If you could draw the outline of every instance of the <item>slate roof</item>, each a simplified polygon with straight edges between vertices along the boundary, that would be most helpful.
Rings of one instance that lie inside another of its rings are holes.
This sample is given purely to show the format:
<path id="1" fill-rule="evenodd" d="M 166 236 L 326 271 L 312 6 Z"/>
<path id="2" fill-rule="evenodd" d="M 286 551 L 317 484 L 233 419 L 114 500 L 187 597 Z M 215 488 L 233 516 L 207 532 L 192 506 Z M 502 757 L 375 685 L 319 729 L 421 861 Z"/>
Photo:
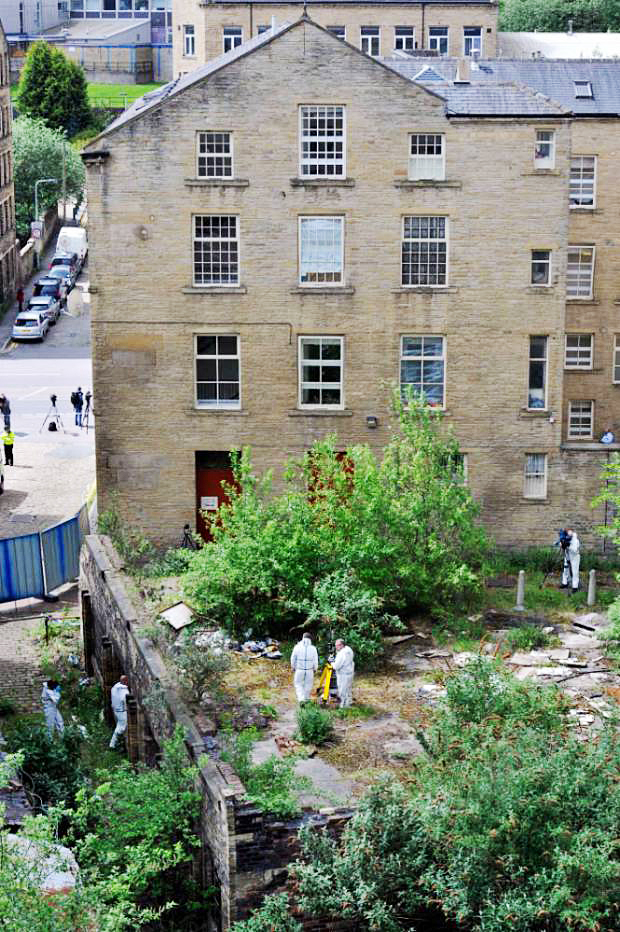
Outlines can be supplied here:
<path id="1" fill-rule="evenodd" d="M 563 116 L 567 113 L 564 108 L 528 87 L 521 87 L 511 83 L 492 85 L 441 85 L 434 82 L 432 86 L 434 91 L 446 100 L 448 115 L 478 116 L 532 116 L 537 117 Z"/>

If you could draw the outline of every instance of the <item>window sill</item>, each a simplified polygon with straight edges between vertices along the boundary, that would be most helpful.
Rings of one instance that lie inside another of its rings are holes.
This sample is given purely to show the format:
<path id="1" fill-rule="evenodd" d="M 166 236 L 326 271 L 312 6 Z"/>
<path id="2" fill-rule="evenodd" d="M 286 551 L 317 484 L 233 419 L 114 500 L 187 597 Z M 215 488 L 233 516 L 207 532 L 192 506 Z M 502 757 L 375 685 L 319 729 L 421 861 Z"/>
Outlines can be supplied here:
<path id="1" fill-rule="evenodd" d="M 526 292 L 534 294 L 540 294 L 549 295 L 555 293 L 555 285 L 535 285 L 531 284 L 525 287 Z"/>
<path id="2" fill-rule="evenodd" d="M 565 304 L 577 304 L 581 305 L 585 304 L 594 305 L 599 305 L 601 300 L 591 297 L 574 297 L 568 298 L 567 296 Z"/>
<path id="3" fill-rule="evenodd" d="M 573 440 L 566 441 L 560 445 L 560 450 L 569 452 L 580 451 L 620 451 L 620 443 L 607 444 L 603 444 L 599 442 L 594 442 L 590 439 L 588 439 L 580 442 Z"/>
<path id="4" fill-rule="evenodd" d="M 205 414 L 223 416 L 249 416 L 250 411 L 238 408 L 222 408 L 202 406 L 196 404 L 191 407 L 187 413 L 191 415 L 200 414 Z"/>
<path id="5" fill-rule="evenodd" d="M 549 498 L 545 497 L 538 498 L 526 496 L 522 496 L 522 503 L 527 504 L 536 505 L 540 505 L 549 504 Z"/>
<path id="6" fill-rule="evenodd" d="M 401 286 L 390 289 L 391 293 L 398 294 L 414 293 L 431 294 L 450 294 L 458 292 L 458 286 Z"/>
<path id="7" fill-rule="evenodd" d="M 330 188 L 333 187 L 346 187 L 351 188 L 355 186 L 355 180 L 351 178 L 302 178 L 297 177 L 289 179 L 292 187 Z"/>
<path id="8" fill-rule="evenodd" d="M 569 207 L 570 213 L 587 214 L 600 214 L 605 212 L 600 208 L 583 206 L 579 205 L 580 206 L 574 206 Z"/>
<path id="9" fill-rule="evenodd" d="M 350 409 L 335 409 L 329 410 L 305 408 L 288 410 L 288 417 L 352 417 L 354 412 Z"/>
<path id="10" fill-rule="evenodd" d="M 181 292 L 185 294 L 222 295 L 235 294 L 246 294 L 248 289 L 244 286 L 229 286 L 223 285 L 219 286 L 215 285 L 213 286 L 186 286 L 181 289 Z"/>
<path id="11" fill-rule="evenodd" d="M 451 188 L 458 189 L 462 188 L 462 182 L 451 180 L 443 180 L 421 179 L 417 180 L 407 179 L 395 179 L 393 183 L 395 188 L 405 190 L 424 188 Z"/>
<path id="12" fill-rule="evenodd" d="M 594 369 L 592 366 L 568 366 L 564 365 L 564 371 L 567 372 L 592 373 L 596 372 L 600 373 L 604 370 L 601 368 Z"/>
<path id="13" fill-rule="evenodd" d="M 353 286 L 337 285 L 331 286 L 297 286 L 290 289 L 290 294 L 300 294 L 309 295 L 316 294 L 320 295 L 324 294 L 333 295 L 351 295 L 355 293 L 355 289 Z"/>
<path id="14" fill-rule="evenodd" d="M 185 178 L 184 181 L 186 187 L 225 188 L 227 187 L 234 188 L 248 187 L 250 183 L 248 179 L 233 178 L 227 179 L 205 178 Z"/>
<path id="15" fill-rule="evenodd" d="M 551 411 L 548 409 L 533 409 L 521 408 L 519 412 L 519 417 L 528 419 L 533 418 L 543 418 L 548 419 L 551 415 Z"/>
<path id="16" fill-rule="evenodd" d="M 539 169 L 534 169 L 531 171 L 522 172 L 522 176 L 526 177 L 537 176 L 561 176 L 562 172 L 558 169 L 549 169 L 541 168 Z"/>

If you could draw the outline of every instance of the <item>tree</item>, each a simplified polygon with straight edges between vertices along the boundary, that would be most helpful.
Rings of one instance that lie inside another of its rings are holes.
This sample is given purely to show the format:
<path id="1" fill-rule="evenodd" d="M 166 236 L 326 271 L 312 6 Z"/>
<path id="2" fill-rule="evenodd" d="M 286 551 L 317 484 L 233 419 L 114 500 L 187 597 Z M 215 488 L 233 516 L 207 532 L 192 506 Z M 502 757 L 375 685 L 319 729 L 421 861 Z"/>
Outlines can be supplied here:
<path id="1" fill-rule="evenodd" d="M 42 39 L 31 46 L 20 79 L 17 92 L 17 100 L 19 109 L 22 114 L 35 119 L 40 119 L 50 128 L 63 130 L 71 137 L 89 125 L 93 117 L 88 102 L 87 85 L 83 70 L 80 66 L 69 60 L 61 50 L 52 47 Z"/>
<path id="2" fill-rule="evenodd" d="M 34 219 L 35 207 L 34 190 L 35 180 L 46 178 L 56 178 L 58 183 L 39 186 L 39 208 L 41 212 L 57 203 L 62 194 L 62 173 L 63 151 L 65 156 L 66 186 L 67 195 L 81 198 L 85 177 L 84 167 L 79 156 L 60 131 L 50 129 L 40 120 L 21 117 L 15 121 L 13 129 L 15 197 L 17 228 L 19 236 L 28 235 L 30 220 Z"/>
<path id="3" fill-rule="evenodd" d="M 500 28 L 507 31 L 565 32 L 568 28 L 571 20 L 573 31 L 598 32 L 620 29 L 620 6 L 616 0 L 506 0 L 505 6 L 501 15 Z"/>

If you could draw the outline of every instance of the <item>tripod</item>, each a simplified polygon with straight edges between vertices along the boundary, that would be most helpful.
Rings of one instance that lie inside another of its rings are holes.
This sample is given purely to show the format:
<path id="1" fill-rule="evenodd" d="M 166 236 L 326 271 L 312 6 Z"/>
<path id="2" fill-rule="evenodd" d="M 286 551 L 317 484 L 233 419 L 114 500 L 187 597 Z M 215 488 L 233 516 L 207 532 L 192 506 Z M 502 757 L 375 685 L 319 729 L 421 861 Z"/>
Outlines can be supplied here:
<path id="1" fill-rule="evenodd" d="M 198 545 L 196 541 L 192 535 L 190 525 L 186 523 L 183 528 L 183 535 L 180 546 L 182 549 L 196 550 L 198 549 Z"/>
<path id="2" fill-rule="evenodd" d="M 82 416 L 81 424 L 81 428 L 85 428 L 87 433 L 89 429 L 89 420 L 91 409 L 91 393 L 87 392 L 85 396 L 85 405 L 84 410 Z"/>
<path id="3" fill-rule="evenodd" d="M 50 408 L 38 432 L 42 432 L 47 422 L 56 424 L 56 429 L 61 428 L 66 433 L 63 422 L 57 408 L 55 399 L 52 399 Z"/>

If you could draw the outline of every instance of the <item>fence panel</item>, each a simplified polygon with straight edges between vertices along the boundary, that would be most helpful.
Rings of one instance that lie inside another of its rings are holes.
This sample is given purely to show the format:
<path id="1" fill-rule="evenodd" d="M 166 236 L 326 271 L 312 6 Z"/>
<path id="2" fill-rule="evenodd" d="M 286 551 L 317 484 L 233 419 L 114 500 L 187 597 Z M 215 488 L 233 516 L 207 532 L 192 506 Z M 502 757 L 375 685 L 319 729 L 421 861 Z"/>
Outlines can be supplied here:
<path id="1" fill-rule="evenodd" d="M 49 592 L 79 575 L 79 555 L 83 537 L 78 516 L 40 533 L 45 573 L 46 590 Z"/>
<path id="2" fill-rule="evenodd" d="M 28 597 L 43 596 L 45 592 L 43 569 L 41 556 L 40 535 L 36 533 L 15 538 L 0 540 L 0 602 L 13 601 Z"/>

